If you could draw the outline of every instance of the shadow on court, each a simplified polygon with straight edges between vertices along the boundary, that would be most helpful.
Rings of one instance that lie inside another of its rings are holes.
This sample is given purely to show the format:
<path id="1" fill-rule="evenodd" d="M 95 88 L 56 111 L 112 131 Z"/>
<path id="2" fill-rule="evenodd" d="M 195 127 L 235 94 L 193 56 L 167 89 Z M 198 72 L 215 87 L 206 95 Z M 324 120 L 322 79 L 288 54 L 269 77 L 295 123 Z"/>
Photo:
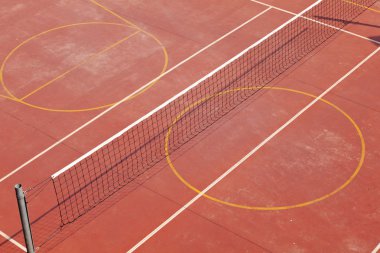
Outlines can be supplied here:
<path id="1" fill-rule="evenodd" d="M 373 37 L 369 37 L 369 38 L 378 42 L 379 43 L 373 43 L 377 46 L 380 46 L 380 36 L 371 36 Z"/>

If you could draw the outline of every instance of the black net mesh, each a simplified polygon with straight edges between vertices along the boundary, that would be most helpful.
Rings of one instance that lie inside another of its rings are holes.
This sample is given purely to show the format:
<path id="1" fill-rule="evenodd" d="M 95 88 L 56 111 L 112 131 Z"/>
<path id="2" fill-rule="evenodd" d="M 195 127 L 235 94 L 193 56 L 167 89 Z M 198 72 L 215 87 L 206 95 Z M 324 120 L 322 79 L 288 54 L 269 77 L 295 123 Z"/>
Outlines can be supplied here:
<path id="1" fill-rule="evenodd" d="M 247 51 L 237 59 L 215 73 L 184 94 L 136 125 L 120 136 L 79 162 L 63 173 L 53 179 L 58 202 L 62 225 L 73 222 L 119 189 L 138 177 L 158 162 L 177 149 L 259 91 L 261 87 L 268 85 L 276 78 L 320 46 L 347 24 L 363 12 L 365 8 L 338 0 L 325 0 L 308 11 L 256 46 Z M 358 0 L 357 3 L 363 6 L 371 6 L 376 0 Z M 170 137 L 166 140 L 168 131 L 170 131 Z M 165 151 L 165 141 L 169 143 Z"/>

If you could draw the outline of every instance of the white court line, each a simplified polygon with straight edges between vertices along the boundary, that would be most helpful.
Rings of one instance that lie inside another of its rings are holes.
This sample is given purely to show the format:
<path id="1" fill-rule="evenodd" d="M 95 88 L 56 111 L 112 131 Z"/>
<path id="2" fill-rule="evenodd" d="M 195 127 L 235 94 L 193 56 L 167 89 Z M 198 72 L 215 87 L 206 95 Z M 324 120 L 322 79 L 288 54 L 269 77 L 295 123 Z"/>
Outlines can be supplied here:
<path id="1" fill-rule="evenodd" d="M 351 32 L 347 30 L 343 29 L 324 23 L 320 21 L 303 16 L 301 16 L 301 18 L 320 24 L 330 28 L 332 28 L 348 34 L 365 40 L 370 41 L 376 44 L 379 44 L 380 46 L 380 41 L 375 40 L 358 34 Z M 269 7 L 276 10 L 292 15 L 297 15 L 297 14 L 292 12 L 275 6 L 256 0 L 249 0 L 252 2 L 259 4 L 263 6 Z"/>
<path id="2" fill-rule="evenodd" d="M 93 118 L 72 132 L 56 142 L 18 167 L 0 179 L 0 183 L 2 182 L 22 169 L 26 166 L 46 153 L 66 140 L 81 130 L 89 125 L 121 104 L 153 83 L 157 81 L 168 74 L 187 62 L 214 45 L 227 37 L 236 31 L 240 29 L 270 10 L 272 8 L 269 7 L 253 17 L 232 30 L 222 36 L 187 58 L 174 66 L 165 72 L 155 78 L 126 97 L 114 105 L 110 107 Z"/>
<path id="3" fill-rule="evenodd" d="M 57 177 L 61 174 L 73 167 L 73 166 L 92 154 L 120 136 L 155 113 L 163 108 L 178 98 L 197 86 L 202 82 L 216 73 L 240 57 L 253 48 L 257 46 L 263 42 L 283 28 L 287 25 L 295 20 L 312 8 L 319 4 L 323 0 L 317 0 L 317 1 L 301 12 L 297 15 L 293 17 L 254 43 L 212 71 L 194 83 L 172 97 L 168 100 L 163 103 L 128 126 L 119 132 L 108 139 L 91 150 L 75 160 L 63 168 L 52 175 L 51 178 L 53 179 Z"/>
<path id="4" fill-rule="evenodd" d="M 12 243 L 19 248 L 25 252 L 27 252 L 27 250 L 23 245 L 16 241 L 6 234 L 4 232 L 0 231 L 0 235 L 2 236 L 10 242 Z"/>
<path id="5" fill-rule="evenodd" d="M 380 250 L 380 243 L 379 243 L 371 253 L 378 253 Z"/>
<path id="6" fill-rule="evenodd" d="M 199 199 L 222 180 L 226 177 L 255 153 L 262 147 L 282 131 L 289 125 L 316 103 L 323 97 L 348 77 L 378 52 L 380 51 L 380 46 L 370 54 L 342 77 L 301 110 L 284 124 L 264 140 L 257 146 L 245 156 L 215 180 L 186 204 L 178 210 L 166 220 L 128 251 L 127 253 L 132 253 L 172 221 L 190 206 Z M 379 244 L 375 251 L 380 246 Z"/>

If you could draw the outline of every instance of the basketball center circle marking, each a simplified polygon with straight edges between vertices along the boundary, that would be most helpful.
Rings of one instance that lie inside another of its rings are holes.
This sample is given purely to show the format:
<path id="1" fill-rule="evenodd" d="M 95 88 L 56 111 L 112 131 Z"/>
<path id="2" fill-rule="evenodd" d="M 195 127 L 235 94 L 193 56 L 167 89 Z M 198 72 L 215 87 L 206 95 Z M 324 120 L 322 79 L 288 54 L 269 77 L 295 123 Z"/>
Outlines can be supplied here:
<path id="1" fill-rule="evenodd" d="M 163 66 L 159 75 L 163 74 L 167 70 L 168 62 L 168 55 L 166 49 L 160 41 L 153 35 L 141 29 L 131 25 L 119 23 L 103 22 L 98 22 L 89 22 L 77 23 L 56 27 L 42 32 L 32 36 L 25 40 L 17 46 L 11 50 L 9 54 L 5 58 L 0 68 L 0 82 L 8 96 L 7 98 L 13 101 L 23 104 L 32 108 L 37 109 L 48 111 L 57 112 L 80 112 L 97 110 L 106 108 L 114 105 L 121 101 L 121 100 L 108 104 L 98 106 L 94 107 L 74 109 L 51 108 L 29 103 L 22 100 L 14 95 L 8 87 L 5 82 L 3 77 L 6 64 L 11 57 L 16 52 L 25 45 L 34 40 L 42 36 L 54 31 L 65 29 L 73 27 L 91 25 L 104 25 L 117 26 L 128 27 L 137 31 L 141 32 L 145 34 L 155 41 L 160 47 L 162 51 L 164 58 L 164 62 Z M 159 81 L 158 79 L 142 90 L 132 96 L 128 99 L 126 101 L 134 98 L 146 91 Z"/>
<path id="2" fill-rule="evenodd" d="M 225 201 L 207 194 L 203 194 L 203 197 L 221 204 L 242 209 L 255 210 L 268 211 L 285 210 L 295 208 L 304 207 L 324 200 L 334 195 L 342 190 L 350 184 L 355 178 L 359 172 L 364 162 L 365 156 L 365 142 L 361 130 L 354 120 L 348 114 L 331 102 L 322 98 L 318 100 L 333 108 L 340 113 L 354 126 L 361 143 L 360 161 L 354 171 L 351 175 L 344 183 L 334 190 L 320 197 L 307 201 L 296 204 L 279 206 L 251 206 Z M 192 185 L 179 173 L 171 159 L 169 151 L 169 141 L 173 126 L 180 120 L 185 113 L 205 101 L 213 97 L 226 95 L 233 92 L 237 92 L 247 90 L 255 90 L 262 89 L 284 91 L 295 93 L 316 99 L 318 97 L 312 94 L 305 92 L 293 89 L 281 87 L 242 87 L 225 91 L 206 97 L 199 100 L 190 105 L 178 114 L 168 130 L 165 139 L 165 145 L 166 161 L 173 172 L 182 183 L 199 195 L 202 191 Z"/>

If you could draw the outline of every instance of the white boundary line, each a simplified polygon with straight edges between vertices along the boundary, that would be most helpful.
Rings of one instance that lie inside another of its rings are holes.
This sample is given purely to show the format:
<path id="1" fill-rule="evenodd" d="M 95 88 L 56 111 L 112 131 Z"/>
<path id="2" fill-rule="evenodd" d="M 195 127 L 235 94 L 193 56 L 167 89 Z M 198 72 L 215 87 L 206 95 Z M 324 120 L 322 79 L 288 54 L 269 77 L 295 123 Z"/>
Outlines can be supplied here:
<path id="1" fill-rule="evenodd" d="M 379 243 L 371 253 L 378 253 L 380 250 L 380 243 Z"/>
<path id="2" fill-rule="evenodd" d="M 186 204 L 178 210 L 162 223 L 127 252 L 128 253 L 132 253 L 167 225 L 184 211 L 191 205 L 199 199 L 217 184 L 232 172 L 239 166 L 243 163 L 251 156 L 283 130 L 323 97 L 343 81 L 365 63 L 378 52 L 380 51 L 380 47 L 375 50 L 348 72 L 332 85 L 301 110 L 284 124 L 264 140 L 240 160 L 215 180 Z M 377 248 L 380 248 L 380 243 Z M 371 253 L 376 253 L 376 251 Z"/>
<path id="3" fill-rule="evenodd" d="M 4 232 L 0 231 L 0 235 L 2 236 L 10 242 L 12 243 L 19 248 L 25 252 L 27 252 L 27 250 L 23 245 L 16 241 L 6 234 Z"/>
<path id="4" fill-rule="evenodd" d="M 309 10 L 319 4 L 323 0 L 318 0 L 303 11 L 298 14 L 287 21 L 248 47 L 212 71 L 188 87 L 172 97 L 168 100 L 157 107 L 122 130 L 108 139 L 91 150 L 69 164 L 63 168 L 52 175 L 51 178 L 53 179 L 55 178 L 69 169 L 79 162 L 92 154 L 112 141 L 122 135 L 129 130 L 169 104 L 170 103 L 197 86 L 206 79 L 210 77 L 223 68 L 235 60 L 240 57 L 248 51 L 260 44 L 271 36 L 276 33 L 284 27 L 295 20 Z"/>
<path id="5" fill-rule="evenodd" d="M 343 32 L 362 39 L 367 40 L 380 45 L 380 41 L 375 40 L 349 31 L 344 29 L 339 28 L 313 19 L 303 16 L 301 16 L 301 18 L 317 23 L 328 27 L 331 28 L 342 31 Z M 297 15 L 297 14 L 287 10 L 271 5 L 257 0 L 248 0 L 250 1 L 258 4 L 263 6 L 270 7 L 273 9 L 286 13 L 292 15 Z"/>
<path id="6" fill-rule="evenodd" d="M 84 124 L 72 132 L 56 142 L 18 167 L 0 179 L 0 183 L 2 182 L 14 174 L 22 169 L 26 166 L 46 153 L 66 140 L 98 119 L 124 102 L 150 85 L 168 74 L 195 57 L 230 35 L 248 24 L 270 10 L 272 8 L 268 6 L 268 8 L 251 18 L 237 27 L 222 36 L 187 58 L 174 66 L 165 72 L 155 78 L 126 97 L 114 105 L 110 107 L 106 110 L 100 113 L 89 121 Z"/>

